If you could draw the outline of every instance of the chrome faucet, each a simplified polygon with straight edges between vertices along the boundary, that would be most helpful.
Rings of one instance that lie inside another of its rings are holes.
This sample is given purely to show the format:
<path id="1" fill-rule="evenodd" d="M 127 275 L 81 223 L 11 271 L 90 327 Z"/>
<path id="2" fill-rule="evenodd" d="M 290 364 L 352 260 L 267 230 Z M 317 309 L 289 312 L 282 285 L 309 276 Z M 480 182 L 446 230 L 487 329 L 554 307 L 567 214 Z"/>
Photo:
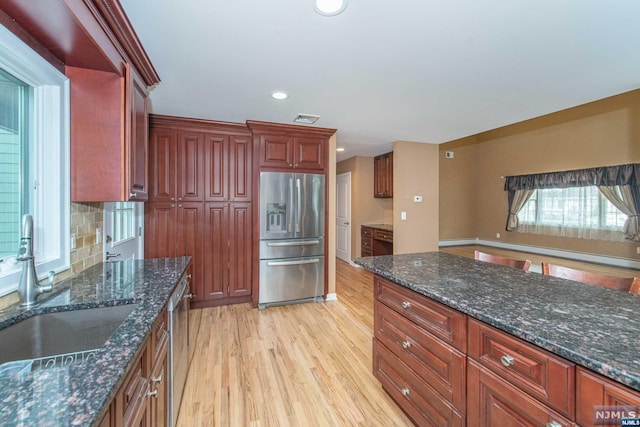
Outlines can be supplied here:
<path id="1" fill-rule="evenodd" d="M 33 220 L 31 214 L 24 214 L 22 220 L 22 236 L 16 260 L 24 263 L 18 287 L 18 292 L 23 306 L 30 306 L 34 304 L 38 295 L 47 292 L 51 292 L 53 287 L 53 281 L 50 274 L 50 282 L 45 285 L 39 285 L 35 267 L 35 258 L 33 252 Z"/>

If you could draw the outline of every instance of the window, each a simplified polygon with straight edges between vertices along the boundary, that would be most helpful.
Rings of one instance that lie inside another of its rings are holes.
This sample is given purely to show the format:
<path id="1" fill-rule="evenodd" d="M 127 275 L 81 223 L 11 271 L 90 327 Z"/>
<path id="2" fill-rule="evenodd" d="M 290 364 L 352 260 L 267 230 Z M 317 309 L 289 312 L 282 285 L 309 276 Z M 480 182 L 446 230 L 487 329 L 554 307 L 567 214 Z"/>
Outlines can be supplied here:
<path id="1" fill-rule="evenodd" d="M 619 210 L 603 196 L 596 186 L 541 189 L 535 190 L 518 215 L 520 226 L 518 231 L 570 237 L 579 237 L 610 240 L 623 240 L 622 232 L 627 216 Z"/>
<path id="2" fill-rule="evenodd" d="M 135 227 L 136 223 L 135 218 L 135 202 L 116 202 L 113 211 L 113 244 L 120 243 L 136 237 L 136 232 Z"/>
<path id="3" fill-rule="evenodd" d="M 58 272 L 69 268 L 69 231 L 70 227 L 69 176 L 69 82 L 66 77 L 5 28 L 0 25 L 0 260 L 0 296 L 17 289 L 21 266 L 14 260 L 22 232 L 21 219 L 23 214 L 28 213 L 34 217 L 34 253 L 36 258 L 38 277 L 43 279 L 50 270 Z"/>

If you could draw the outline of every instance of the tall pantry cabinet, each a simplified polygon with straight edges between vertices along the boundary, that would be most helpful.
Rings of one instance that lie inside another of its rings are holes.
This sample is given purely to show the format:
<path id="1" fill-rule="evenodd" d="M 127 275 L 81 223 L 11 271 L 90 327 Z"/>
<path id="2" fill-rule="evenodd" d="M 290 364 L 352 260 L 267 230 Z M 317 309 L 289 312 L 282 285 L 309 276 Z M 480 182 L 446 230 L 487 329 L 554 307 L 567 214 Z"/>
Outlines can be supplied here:
<path id="1" fill-rule="evenodd" d="M 166 116 L 151 115 L 149 149 L 149 200 L 145 207 L 145 257 L 192 256 L 191 292 L 195 295 L 191 306 L 198 307 L 251 301 L 252 259 L 252 238 L 253 227 L 251 219 L 252 205 L 252 139 L 246 125 Z"/>

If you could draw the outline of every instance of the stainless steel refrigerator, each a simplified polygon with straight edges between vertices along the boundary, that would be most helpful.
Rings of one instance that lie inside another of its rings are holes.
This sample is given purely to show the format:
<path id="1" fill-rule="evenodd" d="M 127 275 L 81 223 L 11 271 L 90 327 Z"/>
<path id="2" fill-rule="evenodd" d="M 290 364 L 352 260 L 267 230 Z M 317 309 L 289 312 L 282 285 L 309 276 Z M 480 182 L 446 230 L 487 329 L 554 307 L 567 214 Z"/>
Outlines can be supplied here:
<path id="1" fill-rule="evenodd" d="M 259 219 L 260 223 L 259 270 L 259 310 L 269 305 L 298 302 L 314 299 L 321 302 L 324 289 L 325 178 L 323 174 L 310 174 L 278 172 L 260 172 Z"/>

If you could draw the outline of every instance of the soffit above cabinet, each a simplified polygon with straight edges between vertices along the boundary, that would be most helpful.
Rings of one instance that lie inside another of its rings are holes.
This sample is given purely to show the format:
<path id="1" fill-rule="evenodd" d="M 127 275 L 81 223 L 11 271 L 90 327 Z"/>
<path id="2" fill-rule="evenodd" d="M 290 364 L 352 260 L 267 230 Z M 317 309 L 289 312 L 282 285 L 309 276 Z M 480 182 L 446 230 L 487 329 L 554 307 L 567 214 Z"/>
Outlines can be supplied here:
<path id="1" fill-rule="evenodd" d="M 66 65 L 83 68 L 112 72 L 122 75 L 124 71 L 123 62 L 131 63 L 136 69 L 148 86 L 155 86 L 160 80 L 146 53 L 118 0 L 3 0 L 0 8 L 5 13 L 45 48 Z"/>

